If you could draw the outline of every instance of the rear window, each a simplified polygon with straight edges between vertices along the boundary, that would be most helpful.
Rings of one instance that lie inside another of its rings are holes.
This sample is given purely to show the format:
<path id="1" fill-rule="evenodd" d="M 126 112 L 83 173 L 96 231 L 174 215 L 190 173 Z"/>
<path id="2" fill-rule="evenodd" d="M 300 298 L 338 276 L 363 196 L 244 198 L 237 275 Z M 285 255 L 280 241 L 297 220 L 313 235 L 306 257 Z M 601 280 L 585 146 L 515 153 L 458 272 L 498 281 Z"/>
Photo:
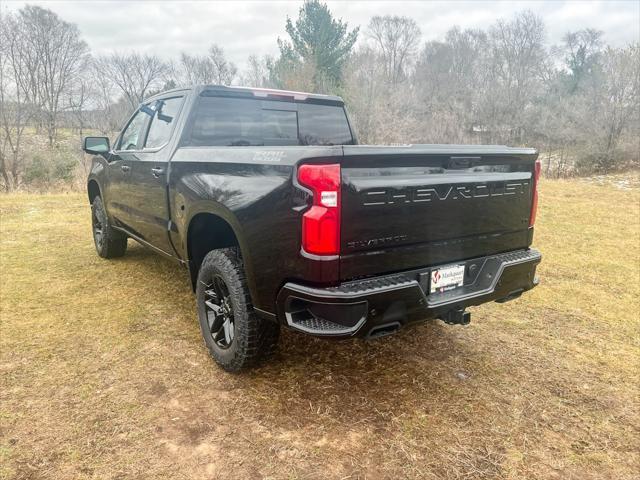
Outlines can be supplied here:
<path id="1" fill-rule="evenodd" d="M 205 96 L 200 98 L 193 114 L 187 134 L 182 143 L 189 146 L 235 146 L 290 145 L 340 145 L 353 143 L 350 129 L 342 106 L 298 103 L 247 98 L 221 97 L 209 97 Z"/>

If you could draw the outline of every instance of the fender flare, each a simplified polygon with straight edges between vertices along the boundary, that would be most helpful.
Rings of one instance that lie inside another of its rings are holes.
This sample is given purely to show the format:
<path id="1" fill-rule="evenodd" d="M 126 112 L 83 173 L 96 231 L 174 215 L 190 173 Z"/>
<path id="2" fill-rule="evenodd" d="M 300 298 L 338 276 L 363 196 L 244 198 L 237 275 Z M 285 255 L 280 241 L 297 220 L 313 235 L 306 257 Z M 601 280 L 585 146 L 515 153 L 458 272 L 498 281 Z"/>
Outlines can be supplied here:
<path id="1" fill-rule="evenodd" d="M 238 242 L 238 246 L 243 260 L 246 278 L 252 298 L 256 298 L 255 278 L 250 250 L 246 242 L 243 227 L 233 212 L 221 203 L 211 200 L 202 200 L 191 204 L 188 209 L 181 231 L 183 232 L 184 256 L 187 266 L 191 275 L 191 259 L 189 253 L 189 232 L 194 218 L 200 214 L 208 214 L 216 216 L 225 221 L 230 227 Z"/>

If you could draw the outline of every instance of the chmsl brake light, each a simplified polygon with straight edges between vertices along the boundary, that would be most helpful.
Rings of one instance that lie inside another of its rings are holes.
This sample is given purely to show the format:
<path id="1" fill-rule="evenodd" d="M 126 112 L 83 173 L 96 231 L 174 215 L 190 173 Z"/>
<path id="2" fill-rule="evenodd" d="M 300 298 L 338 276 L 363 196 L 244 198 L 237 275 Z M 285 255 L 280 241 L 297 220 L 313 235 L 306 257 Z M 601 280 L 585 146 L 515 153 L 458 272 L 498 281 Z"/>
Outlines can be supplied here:
<path id="1" fill-rule="evenodd" d="M 532 183 L 533 193 L 531 209 L 529 226 L 532 227 L 534 226 L 536 218 L 538 205 L 538 187 L 541 170 L 541 163 L 539 159 L 535 162 L 533 177 L 533 185 Z"/>
<path id="2" fill-rule="evenodd" d="M 313 205 L 302 215 L 302 249 L 307 253 L 322 256 L 336 255 L 340 253 L 340 197 L 341 173 L 339 164 L 303 164 L 298 169 L 298 182 L 303 186 L 311 190 L 313 195 Z"/>

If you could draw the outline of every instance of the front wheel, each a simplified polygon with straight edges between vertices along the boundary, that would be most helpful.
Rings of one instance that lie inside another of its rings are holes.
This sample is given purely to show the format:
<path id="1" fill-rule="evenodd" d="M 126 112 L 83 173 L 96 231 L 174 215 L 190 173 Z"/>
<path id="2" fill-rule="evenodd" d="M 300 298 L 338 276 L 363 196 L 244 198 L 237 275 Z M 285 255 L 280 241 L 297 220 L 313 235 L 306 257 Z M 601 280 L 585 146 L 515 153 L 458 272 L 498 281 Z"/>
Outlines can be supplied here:
<path id="1" fill-rule="evenodd" d="M 112 258 L 124 256 L 127 246 L 127 239 L 126 235 L 112 228 L 109 223 L 101 198 L 98 195 L 93 201 L 91 209 L 92 211 L 92 229 L 94 242 L 96 250 L 99 256 L 105 258 Z"/>
<path id="2" fill-rule="evenodd" d="M 279 325 L 261 318 L 253 311 L 241 261 L 236 249 L 221 249 L 209 252 L 203 261 L 198 274 L 196 293 L 200 326 L 206 346 L 214 360 L 224 369 L 230 372 L 236 372 L 244 368 L 255 365 L 257 361 L 271 354 L 276 348 L 279 335 Z"/>

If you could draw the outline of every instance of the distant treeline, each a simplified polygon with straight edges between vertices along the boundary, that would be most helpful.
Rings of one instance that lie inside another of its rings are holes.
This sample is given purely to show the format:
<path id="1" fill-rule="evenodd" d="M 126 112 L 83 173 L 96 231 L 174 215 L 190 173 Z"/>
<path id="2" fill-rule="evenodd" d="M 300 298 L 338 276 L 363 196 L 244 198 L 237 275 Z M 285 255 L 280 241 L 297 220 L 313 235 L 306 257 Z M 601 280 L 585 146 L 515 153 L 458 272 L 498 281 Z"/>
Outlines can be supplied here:
<path id="1" fill-rule="evenodd" d="M 205 55 L 183 54 L 172 60 L 135 52 L 114 52 L 105 56 L 93 56 L 75 24 L 68 23 L 46 8 L 28 5 L 14 13 L 5 13 L 0 19 L 0 182 L 7 191 L 24 186 L 68 182 L 86 173 L 86 161 L 79 148 L 79 137 L 90 131 L 113 135 L 139 103 L 154 93 L 171 88 L 200 83 L 281 88 L 342 95 L 348 106 L 360 143 L 493 143 L 534 146 L 541 151 L 546 175 L 560 176 L 638 168 L 640 160 L 640 45 L 636 43 L 619 49 L 607 45 L 603 32 L 590 28 L 566 33 L 560 45 L 548 45 L 543 20 L 528 10 L 508 19 L 500 20 L 485 30 L 452 27 L 442 40 L 424 42 L 418 25 L 411 17 L 374 16 L 366 26 L 353 28 L 333 16 L 325 4 L 315 0 L 303 2 L 297 18 L 284 21 L 287 38 L 278 39 L 278 56 L 249 57 L 246 70 L 241 72 L 225 55 L 222 46 L 212 44 Z"/>

